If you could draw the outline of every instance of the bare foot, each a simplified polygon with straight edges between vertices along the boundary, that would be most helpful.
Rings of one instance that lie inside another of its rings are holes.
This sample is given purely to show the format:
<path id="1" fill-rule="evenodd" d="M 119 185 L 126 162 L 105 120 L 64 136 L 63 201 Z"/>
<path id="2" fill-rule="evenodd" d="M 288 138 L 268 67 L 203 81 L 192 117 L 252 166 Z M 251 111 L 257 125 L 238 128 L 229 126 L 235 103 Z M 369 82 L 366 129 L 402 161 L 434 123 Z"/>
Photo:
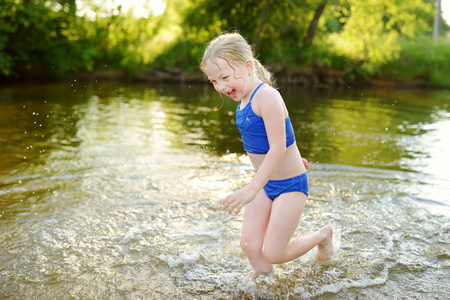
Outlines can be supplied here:
<path id="1" fill-rule="evenodd" d="M 332 240 L 333 232 L 333 228 L 329 225 L 328 225 L 324 227 L 319 231 L 321 235 L 324 239 L 323 240 L 318 246 L 318 251 L 316 255 L 316 259 L 319 261 L 325 261 L 330 260 L 334 252 L 333 242 Z"/>
<path id="2" fill-rule="evenodd" d="M 255 271 L 253 278 L 256 279 L 260 278 L 264 278 L 273 276 L 274 272 L 273 270 L 270 272 L 261 272 Z"/>

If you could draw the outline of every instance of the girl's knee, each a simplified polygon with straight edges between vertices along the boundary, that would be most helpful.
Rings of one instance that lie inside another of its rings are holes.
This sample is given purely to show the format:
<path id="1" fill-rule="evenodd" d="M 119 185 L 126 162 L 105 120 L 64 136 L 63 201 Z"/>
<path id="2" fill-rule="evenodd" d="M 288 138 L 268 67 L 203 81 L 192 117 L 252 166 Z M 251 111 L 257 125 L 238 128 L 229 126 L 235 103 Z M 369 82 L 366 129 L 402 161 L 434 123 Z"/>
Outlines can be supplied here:
<path id="1" fill-rule="evenodd" d="M 241 238 L 240 242 L 240 246 L 244 253 L 248 256 L 256 255 L 260 255 L 262 252 L 262 245 L 251 240 Z"/>
<path id="2" fill-rule="evenodd" d="M 264 251 L 264 256 L 268 262 L 269 262 L 272 264 L 279 264 L 284 263 L 284 251 L 281 251 L 278 249 L 265 248 Z"/>

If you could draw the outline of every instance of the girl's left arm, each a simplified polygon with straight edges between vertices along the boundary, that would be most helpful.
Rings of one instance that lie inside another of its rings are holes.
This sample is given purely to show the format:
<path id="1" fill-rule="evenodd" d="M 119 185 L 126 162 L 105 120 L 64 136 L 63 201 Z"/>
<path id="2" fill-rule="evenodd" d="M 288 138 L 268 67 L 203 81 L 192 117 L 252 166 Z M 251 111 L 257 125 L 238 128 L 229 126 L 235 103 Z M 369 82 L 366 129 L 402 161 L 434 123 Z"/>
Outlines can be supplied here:
<path id="1" fill-rule="evenodd" d="M 231 213 L 234 209 L 237 215 L 245 205 L 254 199 L 256 195 L 265 185 L 276 170 L 283 159 L 286 151 L 285 110 L 285 106 L 280 94 L 274 88 L 267 88 L 260 96 L 258 100 L 258 109 L 254 111 L 259 113 L 263 118 L 269 142 L 270 149 L 254 177 L 250 183 L 245 187 L 228 196 L 223 202 L 223 209 Z"/>

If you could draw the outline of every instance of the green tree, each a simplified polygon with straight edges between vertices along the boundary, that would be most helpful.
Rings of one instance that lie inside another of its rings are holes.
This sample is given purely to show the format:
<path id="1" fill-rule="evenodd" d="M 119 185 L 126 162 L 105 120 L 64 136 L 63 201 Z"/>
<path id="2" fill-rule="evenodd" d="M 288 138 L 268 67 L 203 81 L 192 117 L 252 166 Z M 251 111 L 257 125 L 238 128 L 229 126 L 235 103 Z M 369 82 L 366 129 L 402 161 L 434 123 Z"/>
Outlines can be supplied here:
<path id="1" fill-rule="evenodd" d="M 187 36 L 191 36 L 198 44 L 202 44 L 221 32 L 238 31 L 252 43 L 263 61 L 272 62 L 292 62 L 298 54 L 301 49 L 303 37 L 308 29 L 310 20 L 318 21 L 312 17 L 317 7 L 323 0 L 295 1 L 269 0 L 265 1 L 243 0 L 231 2 L 225 0 L 213 1 L 201 0 L 187 10 L 183 22 L 183 29 Z M 316 29 L 313 25 L 308 40 L 310 43 Z"/>
<path id="2" fill-rule="evenodd" d="M 69 3 L 64 3 L 69 1 L 43 1 L 3 0 L 0 4 L 0 71 L 5 75 L 13 74 L 20 70 L 27 70 L 30 72 L 39 72 L 60 73 L 66 71 L 66 67 L 63 62 L 67 59 L 68 51 L 70 48 L 63 33 L 69 25 L 74 20 L 74 16 L 69 15 Z"/>
<path id="3" fill-rule="evenodd" d="M 382 65 L 398 57 L 402 48 L 399 42 L 399 37 L 413 39 L 422 34 L 429 33 L 431 29 L 430 24 L 433 14 L 433 6 L 429 1 L 417 0 L 406 1 L 396 0 L 377 0 L 371 1 L 341 0 L 334 5 L 330 6 L 331 11 L 340 24 L 340 30 L 325 36 L 323 40 L 338 56 L 347 58 L 347 72 L 351 73 L 355 70 L 362 74 L 370 75 L 376 73 Z"/>
<path id="4" fill-rule="evenodd" d="M 239 31 L 254 47 L 260 60 L 267 65 L 280 65 L 283 70 L 314 69 L 338 69 L 347 74 L 349 79 L 373 76 L 391 68 L 382 67 L 394 61 L 401 62 L 402 66 L 411 65 L 400 57 L 417 57 L 419 52 L 409 53 L 417 39 L 432 34 L 432 26 L 435 14 L 434 0 L 373 0 L 369 1 L 351 0 L 245 0 L 229 1 L 225 0 L 207 1 L 166 0 L 167 8 L 163 15 L 140 18 L 129 12 L 124 12 L 120 6 L 112 8 L 106 5 L 107 0 L 85 1 L 93 14 L 82 15 L 76 0 L 0 0 L 0 74 L 11 76 L 30 72 L 60 75 L 70 72 L 104 70 L 123 70 L 132 74 L 145 74 L 145 70 L 158 68 L 182 71 L 191 71 L 197 68 L 207 41 L 222 32 Z M 438 75 L 426 75 L 430 78 L 439 78 L 439 82 L 445 81 L 445 70 L 440 70 Z M 433 48 L 440 61 L 446 44 Z M 402 74 L 421 74 L 404 70 Z M 448 26 L 444 25 L 442 30 L 448 30 Z M 436 74 L 428 69 L 427 74 Z"/>

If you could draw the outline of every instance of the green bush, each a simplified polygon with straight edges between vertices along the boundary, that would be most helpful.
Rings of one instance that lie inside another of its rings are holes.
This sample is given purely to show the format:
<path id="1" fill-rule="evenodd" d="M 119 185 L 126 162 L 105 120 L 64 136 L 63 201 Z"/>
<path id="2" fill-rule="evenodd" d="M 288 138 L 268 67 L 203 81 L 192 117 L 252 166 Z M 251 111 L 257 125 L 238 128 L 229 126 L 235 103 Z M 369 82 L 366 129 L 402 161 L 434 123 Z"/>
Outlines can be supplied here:
<path id="1" fill-rule="evenodd" d="M 436 85 L 450 87 L 450 59 L 450 40 L 442 38 L 438 40 L 434 40 L 430 37 L 421 37 L 415 40 L 401 39 L 401 49 L 400 56 L 396 59 L 391 61 L 384 65 L 380 73 L 381 76 L 387 76 L 392 78 L 407 79 L 422 79 Z"/>

